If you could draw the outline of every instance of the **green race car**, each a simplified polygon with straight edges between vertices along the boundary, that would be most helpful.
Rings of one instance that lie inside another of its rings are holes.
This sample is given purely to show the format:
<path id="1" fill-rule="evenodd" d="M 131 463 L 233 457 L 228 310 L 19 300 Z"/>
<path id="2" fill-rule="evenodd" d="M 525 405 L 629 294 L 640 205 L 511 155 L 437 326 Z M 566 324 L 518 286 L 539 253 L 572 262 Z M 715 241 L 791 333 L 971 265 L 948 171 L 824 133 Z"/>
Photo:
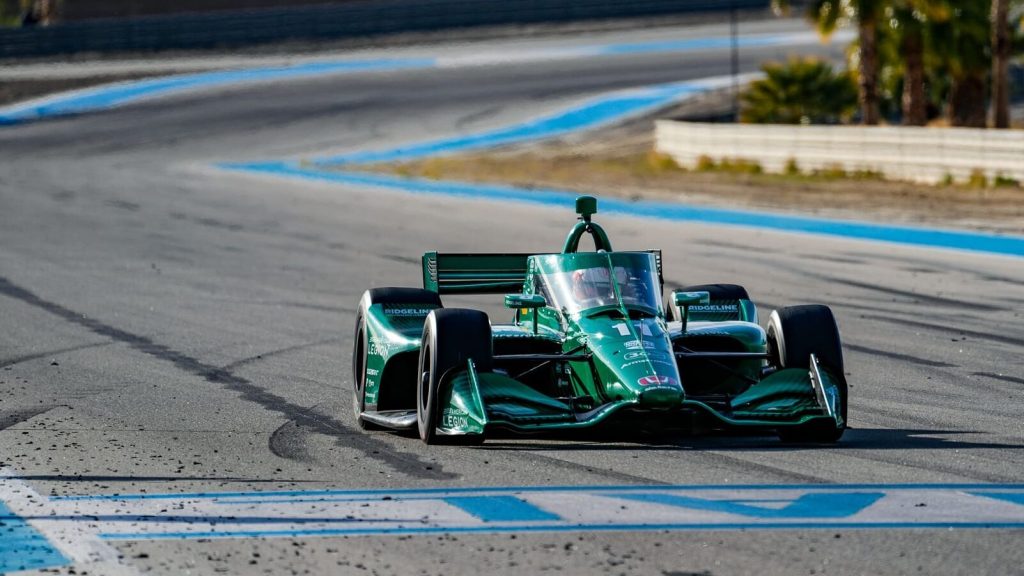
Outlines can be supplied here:
<path id="1" fill-rule="evenodd" d="M 847 393 L 839 332 L 830 308 L 820 305 L 789 306 L 772 312 L 765 329 L 758 325 L 756 308 L 743 287 L 723 283 L 672 290 L 667 310 L 664 302 L 660 251 L 614 251 L 604 230 L 591 220 L 598 203 L 585 195 L 575 202 L 580 219 L 568 236 L 560 254 L 442 254 L 430 251 L 423 256 L 424 288 L 378 288 L 365 291 L 358 309 L 353 350 L 354 411 L 361 428 L 417 429 L 423 442 L 481 443 L 489 433 L 499 430 L 528 433 L 584 428 L 615 422 L 647 428 L 692 428 L 695 421 L 713 428 L 772 428 L 786 441 L 835 442 L 846 429 Z M 505 294 L 504 304 L 514 312 L 511 324 L 491 324 L 484 311 L 442 307 L 441 294 Z M 589 233 L 596 251 L 579 251 L 580 239 Z"/>

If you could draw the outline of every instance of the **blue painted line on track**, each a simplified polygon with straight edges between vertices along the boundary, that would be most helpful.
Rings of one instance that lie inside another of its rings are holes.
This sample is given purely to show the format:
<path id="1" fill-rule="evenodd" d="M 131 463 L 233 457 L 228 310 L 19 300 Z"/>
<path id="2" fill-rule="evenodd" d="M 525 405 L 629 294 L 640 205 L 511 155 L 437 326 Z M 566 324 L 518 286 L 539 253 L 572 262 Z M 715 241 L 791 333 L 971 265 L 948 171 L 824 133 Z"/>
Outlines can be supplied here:
<path id="1" fill-rule="evenodd" d="M 223 87 L 244 82 L 263 81 L 331 75 L 356 72 L 425 69 L 439 66 L 439 57 L 352 60 L 319 61 L 287 66 L 257 67 L 242 69 L 193 73 L 116 83 L 68 93 L 32 103 L 16 104 L 0 108 L 0 125 L 12 125 L 46 118 L 70 115 L 112 108 L 146 98 L 177 93 L 202 88 Z M 540 54 L 561 55 L 568 57 L 595 57 L 650 53 L 681 53 L 691 51 L 729 48 L 730 39 L 727 35 L 682 40 L 614 44 L 563 48 L 555 48 Z M 793 41 L 794 35 L 773 34 L 740 38 L 740 46 L 750 48 L 785 44 Z M 495 63 L 500 63 L 500 57 L 496 56 Z"/>
<path id="2" fill-rule="evenodd" d="M 892 226 L 863 222 L 817 218 L 771 213 L 701 207 L 676 203 L 649 201 L 633 201 L 607 197 L 601 201 L 601 212 L 666 220 L 716 224 L 886 242 L 900 244 L 1024 257 L 1024 236 L 1002 235 L 944 229 Z M 301 166 L 293 162 L 271 162 L 219 165 L 227 169 L 351 185 L 385 188 L 414 193 L 521 202 L 549 206 L 570 207 L 577 193 L 557 190 L 529 190 L 506 186 L 463 183 L 399 177 L 381 174 L 333 171 Z"/>
<path id="3" fill-rule="evenodd" d="M 979 496 L 996 499 L 1007 502 L 1019 505 L 1024 506 L 1024 492 L 983 492 L 971 491 L 970 494 L 975 496 Z"/>
<path id="4" fill-rule="evenodd" d="M 597 127 L 670 104 L 686 96 L 703 91 L 700 83 L 683 82 L 613 94 L 602 98 L 593 100 L 553 115 L 510 127 L 467 136 L 445 139 L 380 151 L 364 151 L 317 159 L 315 163 L 319 165 L 330 165 L 386 162 L 415 159 L 443 153 L 450 153 L 543 139 Z"/>
<path id="5" fill-rule="evenodd" d="M 456 496 L 442 499 L 448 504 L 454 506 L 485 522 L 518 522 L 557 521 L 562 517 L 551 513 L 521 499 L 511 496 Z"/>
<path id="6" fill-rule="evenodd" d="M 318 62 L 290 66 L 207 72 L 163 77 L 114 84 L 75 92 L 31 105 L 13 105 L 0 110 L 0 124 L 16 124 L 51 117 L 69 115 L 111 108 L 145 98 L 182 92 L 200 88 L 223 87 L 245 82 L 276 80 L 366 71 L 406 70 L 435 67 L 436 61 L 432 58 L 413 59 L 389 59 Z"/>
<path id="7" fill-rule="evenodd" d="M 469 533 L 518 533 L 579 532 L 699 531 L 770 530 L 812 530 L 913 529 L 1024 529 L 1024 522 L 946 522 L 908 523 L 894 522 L 798 522 L 713 524 L 703 523 L 627 524 L 595 524 L 456 527 L 420 527 L 416 526 L 388 528 L 287 530 L 179 532 L 161 533 L 129 533 L 101 534 L 101 538 L 108 541 L 127 540 L 156 540 L 181 539 L 290 537 L 382 535 L 450 534 Z"/>
<path id="8" fill-rule="evenodd" d="M 436 497 L 449 494 L 486 493 L 575 492 L 587 492 L 600 493 L 624 491 L 705 491 L 766 490 L 833 491 L 864 490 L 880 491 L 901 490 L 938 490 L 981 491 L 984 495 L 992 491 L 1024 491 L 1024 484 L 988 484 L 982 483 L 966 484 L 944 483 L 894 484 L 863 484 L 735 484 L 713 485 L 704 484 L 682 485 L 599 485 L 577 486 L 519 486 L 382 489 L 339 489 L 250 492 L 198 492 L 186 493 L 70 495 L 48 497 L 52 501 L 127 500 L 161 500 L 168 499 L 185 500 L 200 499 L 261 498 L 335 496 L 379 497 L 401 495 L 431 495 Z"/>
<path id="9" fill-rule="evenodd" d="M 885 496 L 884 492 L 841 492 L 837 493 L 819 492 L 802 495 L 780 508 L 771 508 L 752 505 L 736 500 L 708 499 L 682 495 L 659 493 L 634 493 L 615 496 L 622 499 L 674 506 L 698 510 L 726 513 L 751 517 L 780 519 L 787 518 L 843 518 L 851 516 L 870 506 Z"/>
<path id="10" fill-rule="evenodd" d="M 732 38 L 727 36 L 640 42 L 610 45 L 599 49 L 599 53 L 605 55 L 618 55 L 683 52 L 689 51 L 727 49 L 731 47 Z M 784 35 L 771 35 L 773 36 L 749 37 L 740 39 L 741 47 L 747 48 L 774 46 L 782 43 L 789 37 Z"/>
<path id="11" fill-rule="evenodd" d="M 47 568 L 66 565 L 70 561 L 54 547 L 46 538 L 20 517 L 15 514 L 0 500 L 0 573 Z"/>

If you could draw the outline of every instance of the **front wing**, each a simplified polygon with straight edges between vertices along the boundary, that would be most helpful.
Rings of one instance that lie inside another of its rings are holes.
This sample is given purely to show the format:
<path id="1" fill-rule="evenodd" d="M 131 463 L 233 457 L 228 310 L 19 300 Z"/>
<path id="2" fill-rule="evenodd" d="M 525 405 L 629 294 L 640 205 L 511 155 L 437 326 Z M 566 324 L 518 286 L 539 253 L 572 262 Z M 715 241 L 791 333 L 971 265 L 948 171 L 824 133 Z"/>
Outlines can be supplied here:
<path id="1" fill-rule="evenodd" d="M 442 378 L 438 399 L 439 414 L 437 432 L 441 436 L 464 436 L 481 435 L 492 429 L 505 429 L 520 433 L 532 433 L 593 427 L 622 412 L 644 410 L 637 401 L 614 401 L 585 411 L 576 409 L 571 399 L 552 398 L 500 373 L 478 372 L 470 360 L 464 369 L 453 369 Z M 783 369 L 769 375 L 743 393 L 731 399 L 724 409 L 696 399 L 684 399 L 679 406 L 664 412 L 671 418 L 673 411 L 679 413 L 694 412 L 708 415 L 725 427 L 783 428 L 817 422 L 830 422 L 838 428 L 844 427 L 841 387 L 841 380 L 832 374 L 812 355 L 809 369 Z"/>

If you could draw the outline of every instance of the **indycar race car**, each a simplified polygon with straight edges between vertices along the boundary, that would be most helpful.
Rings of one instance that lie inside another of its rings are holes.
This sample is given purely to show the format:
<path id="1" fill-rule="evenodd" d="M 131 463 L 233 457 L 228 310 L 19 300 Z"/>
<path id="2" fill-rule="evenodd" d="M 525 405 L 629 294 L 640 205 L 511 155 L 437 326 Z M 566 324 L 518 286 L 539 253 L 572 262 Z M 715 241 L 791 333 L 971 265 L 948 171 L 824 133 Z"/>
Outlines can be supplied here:
<path id="1" fill-rule="evenodd" d="M 831 310 L 822 304 L 787 307 L 771 312 L 766 329 L 758 325 L 756 307 L 743 287 L 721 283 L 673 290 L 666 310 L 660 251 L 614 251 L 605 230 L 591 220 L 597 209 L 597 200 L 585 195 L 575 201 L 579 218 L 559 254 L 452 254 L 428 252 L 422 258 L 424 288 L 376 288 L 364 292 L 357 313 L 353 354 L 354 412 L 362 428 L 416 429 L 426 444 L 446 442 L 474 443 L 499 430 L 524 433 L 577 429 L 618 422 L 656 429 L 693 428 L 698 420 L 711 429 L 750 427 L 776 431 L 783 441 L 836 442 L 846 429 L 847 393 L 839 332 Z M 491 325 L 486 312 L 442 307 L 442 294 L 504 294 L 504 305 L 511 309 L 512 323 Z M 589 233 L 596 251 L 579 251 L 580 239 Z"/>

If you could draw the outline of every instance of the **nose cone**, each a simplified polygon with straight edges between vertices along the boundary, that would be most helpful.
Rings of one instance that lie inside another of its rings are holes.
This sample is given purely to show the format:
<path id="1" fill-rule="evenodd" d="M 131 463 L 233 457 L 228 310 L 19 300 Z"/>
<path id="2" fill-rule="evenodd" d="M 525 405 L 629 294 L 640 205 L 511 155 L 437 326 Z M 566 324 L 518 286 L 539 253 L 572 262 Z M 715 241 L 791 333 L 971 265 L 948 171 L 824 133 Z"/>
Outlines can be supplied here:
<path id="1" fill-rule="evenodd" d="M 591 338 L 591 348 L 595 357 L 595 363 L 609 399 L 637 399 L 642 405 L 652 407 L 665 407 L 678 404 L 684 397 L 678 369 L 668 336 L 656 318 L 627 322 L 621 321 L 611 325 L 612 330 L 600 330 L 601 338 Z"/>
<path id="2" fill-rule="evenodd" d="M 616 371 L 619 379 L 632 390 L 642 405 L 654 407 L 679 404 L 683 397 L 683 390 L 681 386 L 679 374 L 674 358 L 668 350 L 660 349 L 652 349 L 639 352 L 626 352 L 623 357 L 628 359 L 620 365 Z"/>

